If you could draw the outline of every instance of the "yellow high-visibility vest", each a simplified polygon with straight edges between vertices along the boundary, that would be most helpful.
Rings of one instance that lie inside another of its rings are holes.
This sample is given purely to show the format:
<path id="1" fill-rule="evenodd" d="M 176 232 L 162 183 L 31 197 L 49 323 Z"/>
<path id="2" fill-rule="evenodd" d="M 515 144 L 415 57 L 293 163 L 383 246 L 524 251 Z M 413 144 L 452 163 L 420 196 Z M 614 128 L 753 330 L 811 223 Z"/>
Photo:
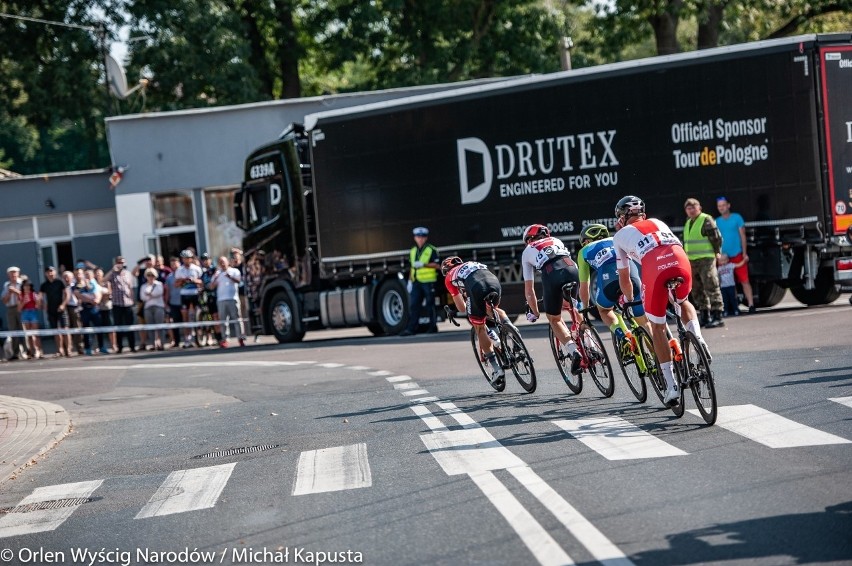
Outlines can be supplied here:
<path id="1" fill-rule="evenodd" d="M 413 268 L 414 261 L 421 261 L 424 265 L 433 261 L 432 257 L 437 257 L 437 249 L 430 244 L 426 244 L 422 250 L 418 250 L 417 246 L 412 247 L 410 251 L 410 262 L 412 266 L 410 278 L 412 281 L 425 283 L 436 282 L 438 270 L 435 268 L 429 267 Z"/>
<path id="2" fill-rule="evenodd" d="M 701 231 L 707 218 L 712 218 L 708 213 L 702 213 L 693 220 L 688 219 L 684 228 L 684 248 L 688 259 L 692 260 L 706 258 L 715 258 L 715 251 L 713 245 L 708 237 L 702 235 Z"/>

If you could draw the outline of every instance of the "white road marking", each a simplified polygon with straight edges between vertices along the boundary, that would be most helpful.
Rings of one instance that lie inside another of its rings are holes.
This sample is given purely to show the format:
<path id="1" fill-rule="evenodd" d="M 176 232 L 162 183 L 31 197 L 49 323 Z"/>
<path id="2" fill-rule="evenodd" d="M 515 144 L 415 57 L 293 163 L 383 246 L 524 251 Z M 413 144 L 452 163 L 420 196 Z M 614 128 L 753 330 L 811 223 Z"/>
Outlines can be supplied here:
<path id="1" fill-rule="evenodd" d="M 58 527 L 76 511 L 80 504 L 70 506 L 36 510 L 24 512 L 8 512 L 0 520 L 0 538 L 18 536 L 33 533 L 51 531 Z M 67 499 L 87 498 L 102 484 L 103 480 L 91 481 L 56 485 L 38 488 L 20 502 L 17 506 Z"/>
<path id="2" fill-rule="evenodd" d="M 686 455 L 687 453 L 659 439 L 629 422 L 617 416 L 610 417 L 552 421 L 552 423 L 562 429 L 585 445 L 609 460 L 620 460 L 664 457 Z"/>
<path id="3" fill-rule="evenodd" d="M 796 422 L 751 404 L 719 407 L 716 425 L 755 441 L 771 448 L 781 448 L 850 443 L 850 441 L 835 435 L 818 430 Z M 693 414 L 698 415 L 698 410 L 688 410 Z"/>
<path id="4" fill-rule="evenodd" d="M 557 518 L 598 561 L 607 566 L 625 566 L 633 564 L 616 545 L 610 541 L 591 523 L 529 467 L 508 468 L 509 472 Z"/>
<path id="5" fill-rule="evenodd" d="M 354 366 L 346 366 L 345 370 L 346 369 L 356 371 L 361 371 L 365 370 L 370 369 L 369 367 L 365 366 L 356 365 Z"/>
<path id="6" fill-rule="evenodd" d="M 484 428 L 470 428 L 420 435 L 421 439 L 447 475 L 473 474 L 485 471 L 504 469 L 515 466 L 525 466 L 524 462 L 501 444 Z"/>
<path id="7" fill-rule="evenodd" d="M 414 389 L 412 390 L 404 391 L 403 390 L 402 395 L 407 396 L 411 396 L 428 394 L 429 392 L 427 390 L 423 389 Z"/>
<path id="8" fill-rule="evenodd" d="M 846 397 L 832 398 L 828 399 L 831 401 L 842 404 L 851 408 L 852 408 L 852 396 L 848 397 Z"/>
<path id="9" fill-rule="evenodd" d="M 414 399 L 410 399 L 408 400 L 412 403 L 425 403 L 438 401 L 438 397 L 434 396 L 428 396 Z"/>
<path id="10" fill-rule="evenodd" d="M 414 413 L 418 415 L 429 428 L 433 431 L 447 431 L 448 429 L 439 418 L 438 418 L 426 407 L 422 405 L 413 405 L 411 408 Z"/>
<path id="11" fill-rule="evenodd" d="M 392 372 L 391 372 L 384 370 L 378 370 L 373 372 L 369 372 L 368 375 L 375 376 L 386 376 L 391 375 Z"/>
<path id="12" fill-rule="evenodd" d="M 331 362 L 327 363 L 325 363 L 317 364 L 318 367 L 329 368 L 337 368 L 342 367 L 346 364 Z"/>
<path id="13" fill-rule="evenodd" d="M 479 428 L 481 425 L 474 420 L 468 415 L 458 408 L 451 402 L 437 402 L 436 404 L 455 420 L 459 424 L 465 428 Z"/>
<path id="14" fill-rule="evenodd" d="M 301 495 L 345 490 L 368 487 L 372 486 L 372 478 L 367 453 L 366 443 L 360 443 L 354 445 L 342 446 L 302 452 L 299 459 L 296 478 L 294 484 L 293 495 Z"/>
<path id="15" fill-rule="evenodd" d="M 399 383 L 393 384 L 394 389 L 399 391 L 406 390 L 417 389 L 421 387 L 415 382 L 408 382 L 406 383 Z"/>
<path id="16" fill-rule="evenodd" d="M 37 373 L 72 372 L 87 372 L 103 370 L 110 371 L 140 369 L 165 369 L 215 367 L 274 367 L 293 366 L 315 364 L 316 361 L 217 361 L 215 362 L 155 363 L 140 363 L 124 365 L 101 365 L 97 363 L 93 363 L 78 367 L 53 368 L 7 371 L 0 371 L 0 375 L 11 374 Z"/>
<path id="17" fill-rule="evenodd" d="M 518 535 L 540 564 L 544 566 L 559 566 L 576 564 L 570 557 L 500 481 L 490 472 L 485 471 L 469 474 L 469 476 L 496 508 Z"/>
<path id="18" fill-rule="evenodd" d="M 386 380 L 387 381 L 391 383 L 394 383 L 406 381 L 410 381 L 411 377 L 407 375 L 396 375 L 398 376 L 387 377 Z"/>
<path id="19" fill-rule="evenodd" d="M 147 503 L 134 518 L 138 519 L 181 513 L 214 507 L 237 463 L 230 463 L 202 468 L 174 471 L 167 477 Z"/>

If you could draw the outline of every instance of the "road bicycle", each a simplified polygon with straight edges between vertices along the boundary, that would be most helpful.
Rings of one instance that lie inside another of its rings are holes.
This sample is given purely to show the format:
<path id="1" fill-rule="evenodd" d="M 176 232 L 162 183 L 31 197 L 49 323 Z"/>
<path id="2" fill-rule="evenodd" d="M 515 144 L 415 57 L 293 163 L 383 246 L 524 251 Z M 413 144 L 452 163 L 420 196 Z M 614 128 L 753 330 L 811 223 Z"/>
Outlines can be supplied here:
<path id="1" fill-rule="evenodd" d="M 637 322 L 630 307 L 642 305 L 641 299 L 624 303 L 623 305 L 615 304 L 612 310 L 616 317 L 618 326 L 624 333 L 624 338 L 617 338 L 614 333 L 612 339 L 618 362 L 629 388 L 639 402 L 644 403 L 647 399 L 647 386 L 645 380 L 657 379 L 661 376 L 656 375 L 658 366 L 651 336 L 648 331 Z"/>
<path id="2" fill-rule="evenodd" d="M 576 374 L 571 373 L 572 358 L 563 353 L 560 343 L 553 330 L 552 326 L 549 327 L 549 339 L 552 352 L 558 368 L 566 384 L 573 393 L 578 394 L 582 391 L 583 383 L 583 372 L 587 371 L 598 388 L 605 397 L 611 397 L 614 392 L 614 377 L 610 361 L 607 352 L 599 335 L 590 322 L 589 315 L 594 306 L 578 310 L 578 302 L 573 293 L 577 283 L 572 282 L 563 285 L 562 290 L 564 301 L 563 312 L 567 311 L 571 319 L 569 326 L 566 322 L 570 336 L 576 345 L 581 357 L 580 372 Z"/>
<path id="3" fill-rule="evenodd" d="M 691 389 L 699 413 L 708 426 L 714 424 L 717 417 L 718 409 L 714 378 L 710 365 L 710 355 L 691 331 L 687 331 L 681 319 L 681 306 L 675 299 L 674 290 L 684 282 L 683 278 L 677 277 L 666 282 L 670 307 L 674 312 L 679 334 L 674 338 L 667 322 L 665 326 L 667 340 L 672 353 L 672 366 L 680 391 L 678 402 L 670 407 L 674 414 L 679 418 L 685 413 L 685 388 Z M 661 401 L 667 388 L 657 362 L 657 379 L 650 380 Z"/>
<path id="4" fill-rule="evenodd" d="M 527 349 L 517 328 L 507 320 L 500 320 L 500 316 L 495 316 L 498 298 L 497 293 L 490 293 L 484 301 L 491 307 L 490 313 L 486 318 L 486 325 L 497 333 L 499 344 L 493 344 L 493 349 L 501 366 L 505 371 L 510 369 L 523 389 L 528 393 L 534 392 L 537 385 L 534 362 Z M 479 367 L 488 382 L 498 392 L 505 390 L 506 378 L 491 380 L 491 367 L 485 360 L 479 345 L 479 338 L 476 329 L 472 327 L 470 333 L 471 344 Z M 466 313 L 457 313 L 448 306 L 445 306 L 447 317 L 456 327 L 461 325 L 454 319 L 458 317 L 467 317 Z"/>

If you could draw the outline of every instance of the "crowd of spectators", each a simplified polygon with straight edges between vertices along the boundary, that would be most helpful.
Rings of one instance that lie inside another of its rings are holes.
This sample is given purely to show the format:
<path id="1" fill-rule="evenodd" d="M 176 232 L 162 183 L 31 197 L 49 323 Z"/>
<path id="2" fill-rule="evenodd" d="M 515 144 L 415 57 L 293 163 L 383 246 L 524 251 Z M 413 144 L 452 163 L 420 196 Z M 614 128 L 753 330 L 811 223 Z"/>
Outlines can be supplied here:
<path id="1" fill-rule="evenodd" d="M 228 348 L 228 334 L 244 347 L 245 336 L 240 298 L 244 296 L 245 274 L 242 252 L 236 248 L 231 250 L 231 257 L 221 256 L 214 265 L 208 253 L 198 257 L 190 247 L 166 264 L 162 256 L 147 255 L 129 269 L 125 258 L 116 256 L 111 267 L 105 269 L 84 260 L 78 260 L 73 271 L 47 266 L 40 286 L 14 266 L 9 267 L 0 297 L 6 308 L 6 330 L 38 330 L 43 327 L 59 330 L 54 338 L 57 356 L 96 355 L 207 345 L 202 339 L 209 331 L 216 339 L 209 344 Z M 42 337 L 30 333 L 25 338 L 9 337 L 3 342 L 4 360 L 43 358 Z M 222 326 L 148 329 L 143 326 L 176 322 L 192 323 L 201 320 L 222 320 Z M 136 331 L 68 333 L 64 329 L 130 326 L 135 323 L 144 327 Z"/>

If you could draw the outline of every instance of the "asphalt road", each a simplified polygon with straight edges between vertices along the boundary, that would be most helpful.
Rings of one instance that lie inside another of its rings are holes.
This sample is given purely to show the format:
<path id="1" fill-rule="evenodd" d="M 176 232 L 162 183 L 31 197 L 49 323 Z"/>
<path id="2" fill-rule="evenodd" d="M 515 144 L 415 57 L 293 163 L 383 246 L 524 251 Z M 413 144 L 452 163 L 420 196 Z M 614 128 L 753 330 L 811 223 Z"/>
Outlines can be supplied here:
<path id="1" fill-rule="evenodd" d="M 679 420 L 655 401 L 638 404 L 618 373 L 614 398 L 604 400 L 588 379 L 580 396 L 570 394 L 556 371 L 542 323 L 520 327 L 536 361 L 539 389 L 528 396 L 512 380 L 504 393 L 493 392 L 478 372 L 465 332 L 443 327 L 438 335 L 375 339 L 361 329 L 310 334 L 303 344 L 55 360 L 3 365 L 0 377 L 3 394 L 55 402 L 71 413 L 74 432 L 16 479 L 0 485 L 0 561 L 12 564 L 89 564 L 201 563 L 244 564 L 351 562 L 386 565 L 427 564 L 708 564 L 776 564 L 850 563 L 852 554 L 852 339 L 849 335 L 851 310 L 845 296 L 832 306 L 806 309 L 788 304 L 768 312 L 728 320 L 727 328 L 704 331 L 713 352 L 721 410 L 718 424 L 710 428 L 690 412 Z"/>

